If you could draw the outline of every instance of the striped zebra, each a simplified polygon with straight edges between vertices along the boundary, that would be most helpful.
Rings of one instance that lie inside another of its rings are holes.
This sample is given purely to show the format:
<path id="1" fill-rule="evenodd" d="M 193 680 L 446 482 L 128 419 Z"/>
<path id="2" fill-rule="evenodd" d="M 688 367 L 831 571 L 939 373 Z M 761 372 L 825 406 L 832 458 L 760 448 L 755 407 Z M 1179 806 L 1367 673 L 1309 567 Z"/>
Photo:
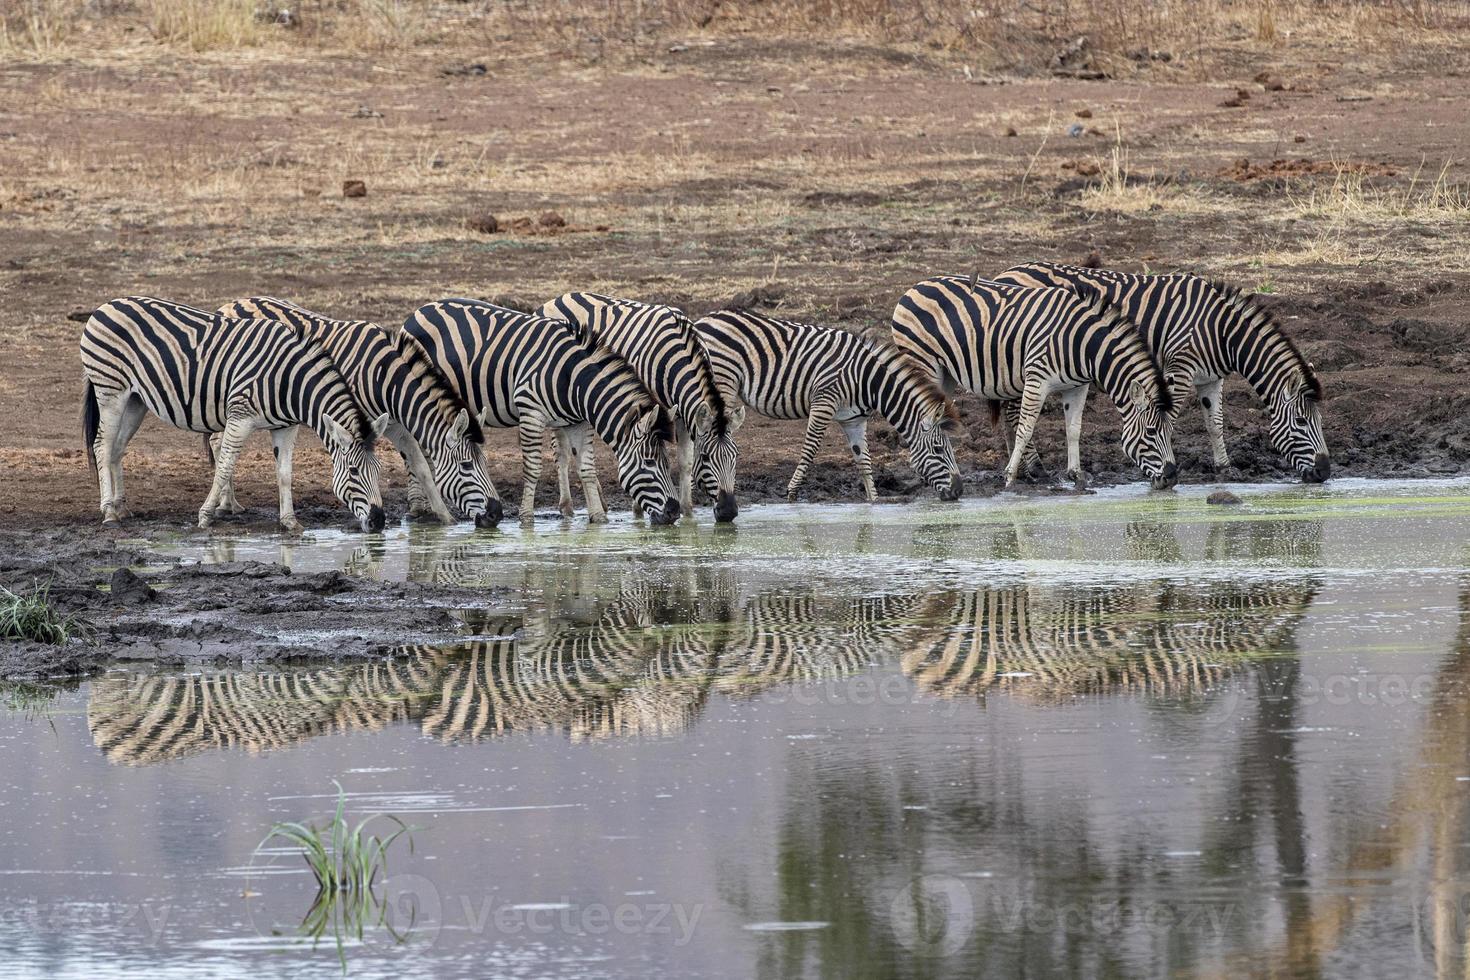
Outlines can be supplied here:
<path id="1" fill-rule="evenodd" d="M 563 321 L 517 312 L 474 300 L 450 299 L 422 306 L 405 321 L 404 334 L 426 352 L 431 362 L 487 427 L 518 427 L 524 477 L 520 519 L 527 524 L 533 519 L 535 491 L 540 478 L 542 437 L 546 428 L 568 428 L 572 454 L 581 456 L 593 432 L 614 449 L 620 480 L 629 497 L 645 509 L 654 524 L 672 524 L 680 515 L 668 469 L 664 445 L 672 438 L 669 418 L 621 356 L 580 337 Z M 588 499 L 589 521 L 607 520 L 599 493 Z"/>
<path id="2" fill-rule="evenodd" d="M 1089 385 L 1096 383 L 1109 395 L 1122 415 L 1121 446 L 1158 489 L 1172 486 L 1178 477 L 1169 437 L 1170 390 L 1135 325 L 1099 301 L 1082 298 L 1066 290 L 1025 288 L 945 275 L 920 282 L 901 297 L 893 314 L 892 329 L 895 342 L 936 376 L 946 391 L 968 390 L 994 403 L 1020 399 L 1019 419 L 1006 471 L 1006 487 L 1013 485 L 1047 396 L 1059 393 L 1067 420 L 1068 478 L 1082 480 L 1080 453 L 1081 416 Z"/>
<path id="3" fill-rule="evenodd" d="M 692 488 L 696 457 L 712 470 L 717 489 L 714 515 L 717 522 L 731 522 L 739 513 L 734 492 L 737 451 L 732 432 L 743 422 L 744 408 L 727 406 L 715 382 L 708 355 L 690 320 L 680 311 L 671 307 L 621 300 L 586 292 L 569 292 L 542 305 L 539 315 L 567 320 L 595 342 L 602 343 L 623 357 L 673 419 L 680 468 L 679 498 L 684 516 L 693 515 Z M 558 471 L 562 514 L 570 516 L 570 446 L 563 430 L 558 432 Z M 581 458 L 579 475 L 584 485 L 597 479 L 590 444 Z"/>
<path id="4" fill-rule="evenodd" d="M 1098 296 L 1140 325 L 1150 349 L 1175 387 L 1174 419 L 1182 412 L 1184 395 L 1191 385 L 1202 408 L 1217 472 L 1231 465 L 1224 438 L 1223 380 L 1239 374 L 1269 410 L 1271 443 L 1305 482 L 1324 482 L 1330 474 L 1330 462 L 1321 420 L 1322 387 L 1314 369 L 1268 311 L 1254 299 L 1231 286 L 1189 274 L 1139 275 L 1050 263 L 1017 265 L 998 276 L 996 280 L 1026 286 L 1050 286 Z"/>
<path id="5" fill-rule="evenodd" d="M 1159 694 L 1205 690 L 1263 657 L 1294 652 L 1296 629 L 1319 589 L 1315 582 L 1269 582 L 1242 589 L 1234 583 L 1178 584 L 1160 579 L 1120 589 L 1059 589 L 1022 585 L 948 595 L 933 601 L 931 635 L 902 654 L 903 670 L 925 690 L 943 697 L 978 697 L 993 688 L 1006 688 L 1045 699 L 1070 698 L 1076 694 L 1126 691 Z"/>
<path id="6" fill-rule="evenodd" d="M 302 340 L 289 327 L 271 320 L 238 320 L 148 297 L 130 297 L 111 301 L 95 311 L 83 329 L 80 347 L 86 379 L 83 396 L 83 430 L 89 461 L 98 477 L 104 524 L 117 523 L 126 512 L 121 462 L 127 445 L 149 411 L 177 427 L 200 433 L 223 432 L 212 488 L 197 517 L 200 528 L 209 526 L 233 477 L 234 466 L 249 434 L 260 427 L 271 431 L 274 442 L 282 527 L 299 532 L 291 492 L 292 457 L 297 426 L 305 424 L 318 434 L 333 458 L 332 489 L 358 519 L 364 530 L 381 531 L 384 522 L 373 443 L 389 422 L 385 414 L 368 424 L 331 357 L 318 345 Z"/>
<path id="7" fill-rule="evenodd" d="M 916 472 L 947 501 L 958 500 L 963 488 L 949 435 L 958 428 L 958 416 L 950 400 L 918 367 L 886 340 L 860 336 L 843 330 L 764 316 L 750 311 L 715 311 L 694 324 L 709 353 L 721 394 L 732 404 L 738 399 L 761 414 L 780 419 L 807 419 L 807 430 L 799 461 L 787 488 L 788 499 L 795 500 L 831 420 L 843 429 L 868 500 L 877 499 L 865 429 L 870 415 L 876 413 L 885 417 L 898 433 Z"/>
<path id="8" fill-rule="evenodd" d="M 483 432 L 467 408 L 423 356 L 422 349 L 372 322 L 331 319 L 284 300 L 267 297 L 251 297 L 228 303 L 217 311 L 227 317 L 272 319 L 292 327 L 301 337 L 324 347 L 338 365 L 358 403 L 370 418 L 386 414 L 390 420 L 384 434 L 400 452 L 410 475 L 410 513 L 430 512 L 445 524 L 454 522 L 448 503 L 482 527 L 494 527 L 502 517 L 502 504 L 487 474 L 482 452 Z M 226 509 L 239 510 L 231 487 L 225 496 Z"/>

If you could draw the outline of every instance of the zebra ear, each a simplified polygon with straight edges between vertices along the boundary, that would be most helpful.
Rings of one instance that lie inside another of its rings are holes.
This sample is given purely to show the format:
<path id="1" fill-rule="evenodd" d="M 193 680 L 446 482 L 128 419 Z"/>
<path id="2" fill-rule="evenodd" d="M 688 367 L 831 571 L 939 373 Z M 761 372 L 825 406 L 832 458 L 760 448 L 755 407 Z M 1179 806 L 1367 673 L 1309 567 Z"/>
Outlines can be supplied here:
<path id="1" fill-rule="evenodd" d="M 487 428 L 493 427 L 493 420 L 490 409 L 487 405 L 477 416 L 477 420 L 482 427 Z"/>
<path id="2" fill-rule="evenodd" d="M 703 431 L 708 428 L 712 420 L 713 413 L 709 406 L 705 404 L 700 404 L 694 411 L 693 418 L 689 420 L 691 424 L 690 429 L 697 431 Z"/>
<path id="3" fill-rule="evenodd" d="M 746 409 L 744 404 L 736 404 L 727 408 L 727 418 L 728 422 L 727 429 L 732 432 L 738 429 L 744 422 L 746 415 Z"/>
<path id="4" fill-rule="evenodd" d="M 324 440 L 330 452 L 344 450 L 351 445 L 354 440 L 350 432 L 334 418 L 326 416 L 324 426 L 327 438 Z"/>
<path id="5" fill-rule="evenodd" d="M 1145 403 L 1146 399 L 1142 383 L 1136 380 L 1130 384 L 1129 391 L 1129 398 L 1132 403 L 1141 405 Z"/>
<path id="6" fill-rule="evenodd" d="M 374 437 L 382 436 L 391 422 L 391 418 L 389 414 L 385 412 L 371 422 L 371 429 Z"/>
<path id="7" fill-rule="evenodd" d="M 457 441 L 463 438 L 468 431 L 470 420 L 469 414 L 467 408 L 461 408 L 457 414 L 450 431 L 451 440 Z"/>

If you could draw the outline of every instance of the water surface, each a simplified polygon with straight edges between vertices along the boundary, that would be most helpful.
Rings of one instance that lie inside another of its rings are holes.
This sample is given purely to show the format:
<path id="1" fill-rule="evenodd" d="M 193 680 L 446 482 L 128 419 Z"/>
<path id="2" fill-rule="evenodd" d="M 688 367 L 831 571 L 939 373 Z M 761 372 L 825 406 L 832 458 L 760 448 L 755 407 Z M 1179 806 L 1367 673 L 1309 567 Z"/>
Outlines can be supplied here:
<path id="1" fill-rule="evenodd" d="M 1245 507 L 1208 507 L 1201 490 L 1149 495 L 1128 487 L 1088 497 L 881 505 L 748 507 L 734 527 L 543 522 L 533 533 L 403 526 L 374 541 L 347 534 L 209 541 L 189 558 L 282 560 L 297 568 L 485 587 L 485 607 L 466 611 L 458 643 L 402 649 L 380 663 L 203 674 L 120 671 L 49 697 L 11 692 L 0 711 L 0 974 L 301 977 L 342 975 L 335 943 L 313 947 L 297 934 L 315 887 L 293 854 L 254 850 L 273 822 L 328 816 L 340 780 L 352 814 L 393 813 L 420 827 L 413 852 L 395 850 L 381 892 L 404 942 L 377 928 L 344 949 L 349 975 L 628 977 L 1150 975 L 1412 976 L 1465 971 L 1470 783 L 1469 483 L 1337 481 L 1324 488 L 1239 488 Z"/>

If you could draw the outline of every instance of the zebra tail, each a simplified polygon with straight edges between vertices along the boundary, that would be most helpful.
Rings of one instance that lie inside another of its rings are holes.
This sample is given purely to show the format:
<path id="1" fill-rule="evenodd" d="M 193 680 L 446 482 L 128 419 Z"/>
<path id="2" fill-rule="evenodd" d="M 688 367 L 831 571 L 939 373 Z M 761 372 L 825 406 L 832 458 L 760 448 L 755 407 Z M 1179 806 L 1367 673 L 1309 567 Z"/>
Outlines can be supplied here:
<path id="1" fill-rule="evenodd" d="M 97 476 L 97 462 L 95 456 L 95 443 L 100 423 L 100 412 L 93 383 L 88 379 L 84 384 L 81 420 L 82 424 L 85 450 L 92 475 Z"/>
<path id="2" fill-rule="evenodd" d="M 992 428 L 999 427 L 1001 422 L 1002 404 L 1001 400 L 991 399 L 987 399 L 987 405 L 990 417 Z"/>

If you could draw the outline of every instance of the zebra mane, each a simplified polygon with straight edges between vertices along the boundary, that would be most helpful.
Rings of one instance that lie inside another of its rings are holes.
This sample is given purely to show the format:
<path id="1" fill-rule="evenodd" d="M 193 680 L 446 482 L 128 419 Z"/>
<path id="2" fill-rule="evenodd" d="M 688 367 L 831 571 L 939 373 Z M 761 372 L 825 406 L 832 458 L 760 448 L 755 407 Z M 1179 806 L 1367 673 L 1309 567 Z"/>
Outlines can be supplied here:
<path id="1" fill-rule="evenodd" d="M 406 337 L 401 330 L 395 334 L 390 334 L 390 338 L 397 353 L 411 364 L 422 365 L 421 379 L 429 385 L 434 397 L 452 417 L 463 410 L 469 420 L 465 436 L 471 443 L 484 445 L 484 432 L 476 413 L 472 411 L 450 383 L 440 373 L 426 353 L 418 344 L 399 342 Z"/>
<path id="2" fill-rule="evenodd" d="M 923 365 L 900 348 L 878 327 L 871 326 L 856 334 L 859 340 L 870 348 L 880 361 L 892 367 L 902 380 L 915 391 L 921 400 L 926 416 L 939 416 L 941 428 L 950 433 L 956 432 L 961 424 L 959 413 L 954 403 L 944 392 L 931 372 Z"/>
<path id="3" fill-rule="evenodd" d="M 1311 399 L 1320 400 L 1324 394 L 1321 382 L 1313 366 L 1286 332 L 1282 330 L 1273 313 L 1252 295 L 1243 292 L 1237 287 L 1218 279 L 1204 279 L 1207 286 L 1222 297 L 1227 308 L 1242 321 L 1254 321 L 1274 335 L 1284 346 L 1300 372 Z"/>
<path id="4" fill-rule="evenodd" d="M 1158 392 L 1156 404 L 1160 411 L 1166 413 L 1171 412 L 1173 408 L 1172 394 L 1167 377 L 1157 360 L 1150 351 L 1143 328 L 1120 310 L 1103 300 L 1099 294 L 1094 293 L 1087 296 L 1077 296 L 1081 301 L 1088 306 L 1091 312 L 1102 319 L 1105 326 L 1125 325 L 1137 344 L 1144 354 L 1157 387 Z"/>

